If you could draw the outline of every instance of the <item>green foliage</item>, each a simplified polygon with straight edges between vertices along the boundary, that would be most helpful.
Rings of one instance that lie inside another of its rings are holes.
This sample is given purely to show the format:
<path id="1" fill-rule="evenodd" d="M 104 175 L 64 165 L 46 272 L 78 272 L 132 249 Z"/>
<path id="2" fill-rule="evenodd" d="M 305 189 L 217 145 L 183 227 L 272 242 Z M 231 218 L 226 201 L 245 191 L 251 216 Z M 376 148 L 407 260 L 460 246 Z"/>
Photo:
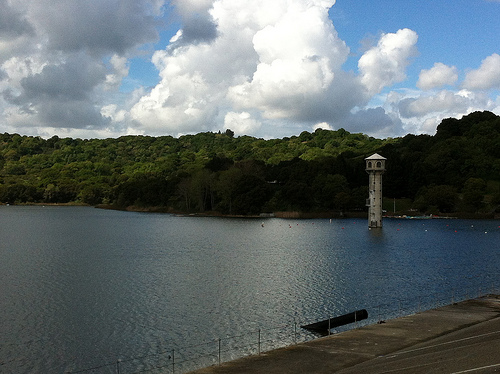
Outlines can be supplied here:
<path id="1" fill-rule="evenodd" d="M 53 137 L 48 139 L 10 134 L 0 134 L 0 202 L 36 202 L 51 203 L 78 202 L 94 205 L 104 203 L 123 208 L 132 205 L 146 208 L 154 206 L 169 209 L 194 212 L 215 211 L 227 214 L 252 214 L 264 211 L 295 210 L 309 212 L 355 210 L 365 209 L 367 179 L 364 158 L 376 152 L 387 158 L 387 171 L 384 177 L 384 193 L 386 197 L 414 201 L 413 208 L 436 212 L 484 212 L 493 211 L 500 202 L 500 117 L 490 112 L 474 112 L 460 119 L 445 119 L 438 127 L 436 135 L 408 135 L 402 138 L 377 139 L 361 134 L 352 134 L 343 129 L 333 131 L 320 129 L 287 138 L 266 140 L 247 136 L 235 137 L 231 130 L 217 133 L 207 132 L 179 137 L 123 136 L 116 139 L 77 139 Z"/>
<path id="2" fill-rule="evenodd" d="M 486 189 L 486 183 L 483 179 L 479 178 L 469 178 L 465 183 L 463 188 L 462 195 L 462 204 L 461 211 L 470 212 L 476 212 L 483 208 Z"/>
<path id="3" fill-rule="evenodd" d="M 455 212 L 456 205 L 458 201 L 458 194 L 456 190 L 453 186 L 445 185 L 433 185 L 429 187 L 423 187 L 419 193 L 415 202 L 415 204 L 420 211 L 435 214 L 440 212 L 445 213 Z"/>

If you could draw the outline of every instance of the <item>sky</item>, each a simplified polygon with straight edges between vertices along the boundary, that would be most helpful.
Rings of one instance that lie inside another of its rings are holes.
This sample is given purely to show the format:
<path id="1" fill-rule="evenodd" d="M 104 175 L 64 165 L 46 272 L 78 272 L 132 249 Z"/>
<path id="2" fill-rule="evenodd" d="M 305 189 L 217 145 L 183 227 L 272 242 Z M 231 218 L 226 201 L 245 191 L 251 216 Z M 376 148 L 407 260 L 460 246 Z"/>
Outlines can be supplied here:
<path id="1" fill-rule="evenodd" d="M 172 136 L 230 129 L 238 136 L 247 135 L 265 138 L 281 138 L 320 128 L 364 133 L 378 138 L 399 137 L 408 134 L 434 134 L 442 118 L 459 118 L 471 112 L 487 110 L 500 114 L 500 0 L 356 0 L 23 0 L 0 0 L 0 131 L 45 137 L 102 138 L 130 135 Z"/>

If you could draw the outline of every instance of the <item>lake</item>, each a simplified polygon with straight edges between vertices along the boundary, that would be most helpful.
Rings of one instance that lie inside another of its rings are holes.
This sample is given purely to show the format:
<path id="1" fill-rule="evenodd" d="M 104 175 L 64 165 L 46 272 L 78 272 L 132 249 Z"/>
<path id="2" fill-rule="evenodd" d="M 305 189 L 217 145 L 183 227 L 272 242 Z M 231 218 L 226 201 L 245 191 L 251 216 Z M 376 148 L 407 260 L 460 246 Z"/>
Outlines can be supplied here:
<path id="1" fill-rule="evenodd" d="M 420 220 L 386 219 L 382 230 L 369 230 L 366 220 L 352 219 L 331 220 L 326 219 L 304 220 L 191 217 L 94 209 L 90 207 L 46 207 L 0 206 L 0 373 L 42 373 L 91 372 L 95 373 L 182 372 L 259 351 L 314 338 L 300 328 L 302 324 L 367 308 L 370 318 L 367 323 L 489 292 L 496 292 L 500 285 L 500 221 L 444 219 Z"/>

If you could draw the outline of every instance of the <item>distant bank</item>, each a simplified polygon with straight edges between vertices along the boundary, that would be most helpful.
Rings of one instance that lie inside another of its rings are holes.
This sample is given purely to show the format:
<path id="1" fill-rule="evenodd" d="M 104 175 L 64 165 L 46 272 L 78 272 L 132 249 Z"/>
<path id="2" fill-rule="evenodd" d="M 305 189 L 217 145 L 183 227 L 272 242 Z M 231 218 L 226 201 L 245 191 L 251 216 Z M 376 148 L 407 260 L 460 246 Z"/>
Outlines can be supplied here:
<path id="1" fill-rule="evenodd" d="M 329 219 L 356 218 L 363 219 L 367 218 L 367 212 L 359 211 L 354 211 L 342 212 L 338 211 L 324 212 L 310 212 L 290 211 L 268 212 L 262 213 L 255 215 L 247 215 L 225 214 L 216 211 L 196 212 L 188 212 L 176 210 L 168 207 L 155 206 L 151 207 L 129 206 L 123 208 L 108 204 L 98 204 L 95 208 L 127 211 L 131 212 L 160 213 L 166 213 L 180 215 L 186 215 L 200 217 L 257 218 L 274 218 L 297 219 Z M 414 212 L 398 213 L 384 215 L 384 218 L 391 219 L 397 218 L 400 219 L 489 219 L 500 219 L 500 214 L 490 213 L 472 213 L 458 212 L 449 214 L 431 215 L 414 215 Z"/>

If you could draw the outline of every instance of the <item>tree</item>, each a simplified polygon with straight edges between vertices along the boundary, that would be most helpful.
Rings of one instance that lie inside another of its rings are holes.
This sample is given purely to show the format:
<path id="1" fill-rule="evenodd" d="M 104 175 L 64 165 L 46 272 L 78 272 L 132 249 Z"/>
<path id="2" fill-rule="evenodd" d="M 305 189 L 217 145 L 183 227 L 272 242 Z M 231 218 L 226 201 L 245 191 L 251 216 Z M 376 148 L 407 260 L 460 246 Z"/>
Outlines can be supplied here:
<path id="1" fill-rule="evenodd" d="M 208 132 L 178 137 L 124 136 L 117 139 L 77 139 L 53 137 L 49 139 L 13 134 L 0 134 L 0 187 L 2 196 L 14 202 L 45 201 L 55 202 L 82 201 L 91 204 L 108 201 L 122 207 L 127 205 L 156 206 L 174 206 L 179 209 L 193 211 L 214 210 L 229 213 L 267 209 L 318 211 L 338 209 L 365 209 L 367 178 L 364 157 L 376 152 L 388 158 L 388 169 L 384 177 L 384 192 L 387 197 L 409 198 L 425 210 L 448 211 L 457 209 L 455 198 L 460 190 L 459 208 L 470 212 L 491 211 L 496 207 L 491 188 L 500 182 L 500 117 L 490 112 L 474 112 L 460 119 L 443 119 L 436 135 L 408 135 L 402 138 L 377 139 L 343 130 L 333 131 L 320 129 L 281 139 L 263 139 L 246 136 L 235 137 L 230 128 L 219 134 Z M 480 179 L 490 187 L 488 196 Z M 454 189 L 447 197 L 445 187 Z M 240 200 L 248 198 L 248 205 Z M 254 197 L 254 192 L 263 194 Z"/>
<path id="2" fill-rule="evenodd" d="M 41 191 L 34 186 L 20 183 L 10 185 L 6 186 L 0 186 L 0 201 L 10 203 L 33 202 L 40 202 L 43 197 Z"/>
<path id="3" fill-rule="evenodd" d="M 326 175 L 318 175 L 315 179 L 313 185 L 313 193 L 316 198 L 318 206 L 321 210 L 329 210 L 336 209 L 345 210 L 350 204 L 350 191 L 348 182 L 345 176 L 338 174 L 330 174 Z"/>
<path id="4" fill-rule="evenodd" d="M 283 186 L 280 193 L 279 197 L 281 201 L 281 205 L 286 206 L 286 210 L 299 211 L 311 211 L 315 205 L 314 200 L 314 196 L 312 188 L 306 183 L 302 181 L 291 180 Z"/>
<path id="5" fill-rule="evenodd" d="M 215 186 L 217 195 L 219 196 L 219 203 L 218 208 L 223 212 L 231 214 L 233 213 L 233 202 L 235 197 L 238 184 L 243 175 L 243 173 L 240 168 L 234 167 L 230 168 L 230 169 L 220 172 L 219 177 L 217 181 Z"/>
<path id="6" fill-rule="evenodd" d="M 213 204 L 214 198 L 213 193 L 213 189 L 214 185 L 212 175 L 208 169 L 202 169 L 195 172 L 191 177 L 190 187 L 188 191 L 191 195 L 191 201 L 196 202 L 197 210 L 203 212 L 207 209 L 207 206 L 211 211 Z"/>
<path id="7" fill-rule="evenodd" d="M 462 210 L 469 212 L 475 212 L 479 210 L 484 206 L 483 202 L 486 190 L 486 183 L 483 179 L 479 178 L 469 178 L 465 183 L 462 192 L 462 204 L 463 202 Z"/>
<path id="8" fill-rule="evenodd" d="M 94 185 L 87 185 L 79 192 L 78 197 L 80 200 L 86 204 L 93 205 L 97 205 L 103 203 L 104 198 L 105 200 L 106 193 L 103 187 L 98 186 Z"/>
<path id="9" fill-rule="evenodd" d="M 416 207 L 422 211 L 426 211 L 432 207 L 436 207 L 440 213 L 447 213 L 454 212 L 458 201 L 458 194 L 455 188 L 449 185 L 437 185 L 439 186 L 434 186 L 422 188 L 419 192 L 419 194 L 415 202 Z"/>
<path id="10" fill-rule="evenodd" d="M 264 205 L 270 198 L 270 189 L 267 183 L 262 179 L 254 175 L 244 174 L 238 181 L 235 187 L 234 193 L 233 210 L 235 214 L 257 214 L 261 212 Z"/>
<path id="11" fill-rule="evenodd" d="M 189 178 L 183 178 L 177 185 L 177 191 L 178 195 L 182 198 L 184 205 L 184 210 L 190 213 L 192 204 L 191 179 Z"/>

